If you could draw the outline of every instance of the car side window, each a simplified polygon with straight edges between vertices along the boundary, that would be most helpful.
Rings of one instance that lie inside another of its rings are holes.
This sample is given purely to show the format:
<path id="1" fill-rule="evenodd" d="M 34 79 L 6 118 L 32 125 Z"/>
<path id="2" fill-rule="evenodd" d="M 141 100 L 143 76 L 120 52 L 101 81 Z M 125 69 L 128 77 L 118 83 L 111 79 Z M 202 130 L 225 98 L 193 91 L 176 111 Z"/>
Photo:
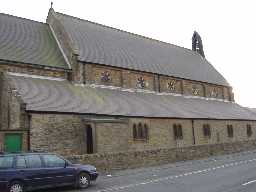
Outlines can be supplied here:
<path id="1" fill-rule="evenodd" d="M 26 163 L 28 168 L 41 168 L 42 166 L 42 164 L 41 159 L 39 155 L 26 155 L 25 157 Z"/>
<path id="2" fill-rule="evenodd" d="M 24 156 L 17 156 L 16 164 L 16 168 L 20 169 L 25 168 L 26 168 L 26 161 Z"/>
<path id="3" fill-rule="evenodd" d="M 0 157 L 0 169 L 8 169 L 13 167 L 13 162 L 14 158 L 10 156 L 5 156 L 7 157 Z"/>
<path id="4" fill-rule="evenodd" d="M 65 160 L 64 160 L 59 157 L 55 155 L 44 155 L 41 157 L 43 157 L 45 164 L 46 167 L 65 167 Z"/>

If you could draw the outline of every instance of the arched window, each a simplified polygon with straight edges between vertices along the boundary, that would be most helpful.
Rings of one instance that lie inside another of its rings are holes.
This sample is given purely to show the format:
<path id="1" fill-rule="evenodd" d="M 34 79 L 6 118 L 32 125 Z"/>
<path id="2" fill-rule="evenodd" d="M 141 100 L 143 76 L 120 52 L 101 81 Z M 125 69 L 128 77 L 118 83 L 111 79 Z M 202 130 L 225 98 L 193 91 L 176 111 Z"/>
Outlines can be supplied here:
<path id="1" fill-rule="evenodd" d="M 209 137 L 210 139 L 211 135 L 211 129 L 209 124 L 204 124 L 203 127 L 203 133 L 205 137 Z"/>
<path id="2" fill-rule="evenodd" d="M 247 136 L 250 137 L 252 136 L 252 128 L 250 124 L 247 124 Z"/>
<path id="3" fill-rule="evenodd" d="M 181 124 L 173 124 L 173 128 L 174 138 L 175 140 L 179 139 L 183 139 L 183 135 L 182 126 Z"/>
<path id="4" fill-rule="evenodd" d="M 146 124 L 143 125 L 142 123 L 137 123 L 139 124 L 133 124 L 133 139 L 136 140 L 148 140 L 148 125 Z"/>
<path id="5" fill-rule="evenodd" d="M 141 139 L 143 138 L 143 127 L 141 123 L 139 123 L 138 126 L 138 138 Z"/>
<path id="6" fill-rule="evenodd" d="M 136 139 L 138 137 L 137 128 L 136 124 L 133 124 L 133 138 Z"/>
<path id="7" fill-rule="evenodd" d="M 227 129 L 228 137 L 232 138 L 233 136 L 233 125 L 227 125 Z"/>

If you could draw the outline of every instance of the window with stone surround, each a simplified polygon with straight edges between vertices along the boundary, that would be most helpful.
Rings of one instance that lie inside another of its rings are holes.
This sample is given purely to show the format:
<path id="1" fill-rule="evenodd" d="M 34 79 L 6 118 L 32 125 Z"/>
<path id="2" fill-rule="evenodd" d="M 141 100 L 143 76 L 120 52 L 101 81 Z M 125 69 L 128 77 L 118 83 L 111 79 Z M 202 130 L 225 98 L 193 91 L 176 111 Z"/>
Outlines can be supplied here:
<path id="1" fill-rule="evenodd" d="M 210 96 L 214 98 L 217 98 L 219 93 L 218 94 L 218 89 L 217 88 L 213 88 L 210 93 Z"/>
<path id="2" fill-rule="evenodd" d="M 101 82 L 105 82 L 106 83 L 111 81 L 111 79 L 110 72 L 106 71 L 103 71 L 101 74 Z"/>
<path id="3" fill-rule="evenodd" d="M 252 128 L 250 124 L 248 124 L 246 125 L 247 129 L 247 136 L 250 137 L 252 136 Z"/>
<path id="4" fill-rule="evenodd" d="M 227 129 L 228 137 L 233 138 L 233 125 L 227 125 Z"/>
<path id="5" fill-rule="evenodd" d="M 136 84 L 137 88 L 143 89 L 146 88 L 147 84 L 147 83 L 143 77 L 141 76 L 137 78 L 137 86 Z"/>
<path id="6" fill-rule="evenodd" d="M 199 96 L 200 94 L 200 90 L 198 86 L 194 85 L 192 87 L 192 94 L 196 96 Z"/>
<path id="7" fill-rule="evenodd" d="M 211 136 L 211 129 L 209 124 L 203 124 L 203 135 L 206 137 L 210 138 Z"/>
<path id="8" fill-rule="evenodd" d="M 176 82 L 177 84 L 176 80 L 170 80 L 167 84 L 167 89 L 171 91 L 175 91 L 176 89 Z"/>
<path id="9" fill-rule="evenodd" d="M 181 124 L 173 124 L 173 128 L 174 138 L 175 140 L 179 140 L 183 139 L 183 135 L 182 126 Z"/>
<path id="10" fill-rule="evenodd" d="M 137 124 L 133 124 L 133 139 L 136 140 L 144 140 L 144 141 L 148 140 L 148 125 L 146 124 L 139 123 Z"/>

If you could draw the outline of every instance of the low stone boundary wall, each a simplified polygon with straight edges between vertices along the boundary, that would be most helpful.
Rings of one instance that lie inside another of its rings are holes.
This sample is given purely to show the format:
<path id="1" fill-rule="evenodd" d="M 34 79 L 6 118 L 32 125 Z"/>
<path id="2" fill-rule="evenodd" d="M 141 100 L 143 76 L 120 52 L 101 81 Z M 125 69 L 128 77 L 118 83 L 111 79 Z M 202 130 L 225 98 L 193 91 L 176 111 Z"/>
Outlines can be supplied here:
<path id="1" fill-rule="evenodd" d="M 68 159 L 78 163 L 91 164 L 95 165 L 100 172 L 107 172 L 113 170 L 127 169 L 134 168 L 152 166 L 174 162 L 187 160 L 198 159 L 214 155 L 218 155 L 227 154 L 244 151 L 256 149 L 256 140 L 251 141 L 210 145 L 190 146 L 192 147 L 180 148 L 160 149 L 141 151 L 133 151 L 114 153 L 91 154 L 79 155 L 71 155 L 67 156 Z"/>

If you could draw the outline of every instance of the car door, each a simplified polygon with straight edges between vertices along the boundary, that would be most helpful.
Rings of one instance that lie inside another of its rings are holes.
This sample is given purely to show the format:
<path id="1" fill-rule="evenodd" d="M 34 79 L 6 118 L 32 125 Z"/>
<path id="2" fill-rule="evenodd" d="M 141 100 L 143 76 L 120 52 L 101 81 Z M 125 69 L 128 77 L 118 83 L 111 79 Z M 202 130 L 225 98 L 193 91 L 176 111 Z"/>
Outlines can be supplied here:
<path id="1" fill-rule="evenodd" d="M 43 154 L 42 157 L 44 163 L 45 169 L 46 167 L 47 172 L 52 179 L 51 184 L 55 186 L 60 186 L 64 185 L 73 184 L 75 181 L 75 169 L 72 167 L 70 167 L 66 166 L 66 161 L 56 155 L 52 154 Z"/>
<path id="2" fill-rule="evenodd" d="M 20 175 L 23 176 L 24 179 L 29 189 L 35 189 L 44 188 L 48 186 L 49 184 L 49 180 L 48 182 L 46 172 L 44 169 L 42 161 L 40 155 L 36 154 L 28 154 L 26 155 L 18 155 L 16 161 L 16 168 Z"/>

